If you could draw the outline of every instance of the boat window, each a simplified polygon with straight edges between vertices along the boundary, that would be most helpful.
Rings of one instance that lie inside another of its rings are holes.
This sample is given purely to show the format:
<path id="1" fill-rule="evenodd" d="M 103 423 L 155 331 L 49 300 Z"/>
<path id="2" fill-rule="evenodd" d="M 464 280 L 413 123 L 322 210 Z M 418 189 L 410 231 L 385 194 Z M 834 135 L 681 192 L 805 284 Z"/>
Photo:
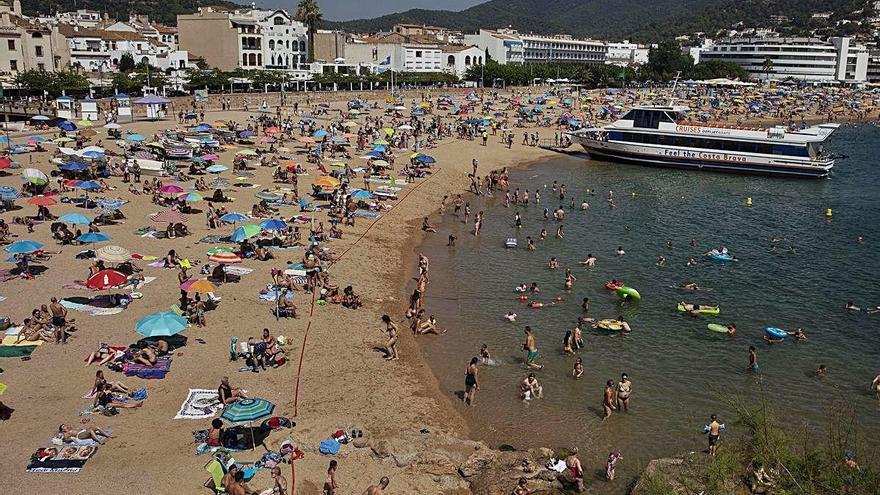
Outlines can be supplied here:
<path id="1" fill-rule="evenodd" d="M 634 111 L 632 110 L 628 112 L 619 120 L 634 120 Z"/>
<path id="2" fill-rule="evenodd" d="M 658 129 L 660 121 L 659 116 L 662 112 L 645 111 L 641 110 L 635 110 L 633 127 L 644 128 L 651 128 Z"/>
<path id="3" fill-rule="evenodd" d="M 806 147 L 790 145 L 774 144 L 772 146 L 772 154 L 776 155 L 780 155 L 795 156 L 806 157 L 810 155 Z"/>

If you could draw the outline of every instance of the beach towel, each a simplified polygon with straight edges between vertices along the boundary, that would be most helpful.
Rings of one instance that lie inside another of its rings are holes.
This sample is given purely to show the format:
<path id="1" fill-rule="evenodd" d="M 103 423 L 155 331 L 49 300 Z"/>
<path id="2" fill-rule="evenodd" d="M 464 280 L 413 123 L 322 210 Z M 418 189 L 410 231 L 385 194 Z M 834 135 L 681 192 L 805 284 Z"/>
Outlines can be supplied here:
<path id="1" fill-rule="evenodd" d="M 147 266 L 158 268 L 164 268 L 164 261 L 155 261 L 147 264 L 149 265 Z"/>
<path id="2" fill-rule="evenodd" d="M 241 276 L 246 275 L 254 271 L 252 268 L 241 267 L 237 266 L 226 266 L 225 271 L 227 275 L 234 275 Z"/>
<path id="3" fill-rule="evenodd" d="M 39 473 L 78 473 L 98 448 L 94 446 L 77 446 L 57 447 L 53 446 L 46 449 L 41 449 L 32 455 L 30 463 L 26 467 L 26 472 Z"/>
<path id="4" fill-rule="evenodd" d="M 0 345 L 0 358 L 5 357 L 20 357 L 29 356 L 38 347 L 35 345 Z"/>
<path id="5" fill-rule="evenodd" d="M 201 419 L 213 417 L 219 409 L 220 403 L 218 392 L 216 389 L 212 390 L 208 389 L 189 389 L 188 395 L 174 419 Z"/>
<path id="6" fill-rule="evenodd" d="M 214 244 L 223 242 L 224 244 L 229 242 L 229 236 L 212 235 L 208 235 L 196 242 L 199 243 L 203 243 Z"/>
<path id="7" fill-rule="evenodd" d="M 319 453 L 327 455 L 335 455 L 339 452 L 341 445 L 337 440 L 333 439 L 328 439 L 323 441 L 319 445 Z"/>
<path id="8" fill-rule="evenodd" d="M 68 290 L 97 291 L 94 289 L 85 285 L 84 281 L 76 280 L 74 282 L 65 284 L 62 285 L 62 288 Z"/>
<path id="9" fill-rule="evenodd" d="M 167 357 L 162 357 L 157 359 L 156 365 L 149 366 L 137 363 L 128 363 L 124 365 L 123 371 L 126 376 L 135 376 L 144 379 L 164 379 L 165 375 L 170 371 L 171 362 L 171 358 Z"/>
<path id="10" fill-rule="evenodd" d="M 377 219 L 381 217 L 382 216 L 378 213 L 369 211 L 356 211 L 352 213 L 353 218 L 354 217 L 360 217 L 364 218 Z"/>

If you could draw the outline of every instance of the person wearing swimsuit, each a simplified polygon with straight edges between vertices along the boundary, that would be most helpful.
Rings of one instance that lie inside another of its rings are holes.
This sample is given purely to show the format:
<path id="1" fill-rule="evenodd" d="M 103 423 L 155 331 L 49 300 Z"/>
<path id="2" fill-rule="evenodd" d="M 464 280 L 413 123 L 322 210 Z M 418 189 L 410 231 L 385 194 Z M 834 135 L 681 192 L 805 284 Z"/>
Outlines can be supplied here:
<path id="1" fill-rule="evenodd" d="M 631 390 L 632 384 L 626 373 L 621 375 L 621 379 L 618 383 L 616 389 L 617 401 L 617 409 L 628 413 L 628 401 L 631 394 Z"/>
<path id="2" fill-rule="evenodd" d="M 398 360 L 399 358 L 397 350 L 398 335 L 397 334 L 397 326 L 393 323 L 388 315 L 382 315 L 382 321 L 386 324 L 385 332 L 388 337 L 388 341 L 386 345 L 386 360 Z"/>
<path id="3" fill-rule="evenodd" d="M 479 362 L 479 358 L 473 357 L 466 369 L 464 402 L 472 406 L 474 405 L 475 392 L 480 389 L 477 379 L 477 375 L 478 371 L 477 366 Z"/>

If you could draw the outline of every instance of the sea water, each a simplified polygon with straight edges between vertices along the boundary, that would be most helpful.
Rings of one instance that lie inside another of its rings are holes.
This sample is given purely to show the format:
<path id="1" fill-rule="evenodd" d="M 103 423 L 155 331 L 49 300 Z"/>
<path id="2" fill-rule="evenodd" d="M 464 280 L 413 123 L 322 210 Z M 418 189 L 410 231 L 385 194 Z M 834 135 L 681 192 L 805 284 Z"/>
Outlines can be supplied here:
<path id="1" fill-rule="evenodd" d="M 870 442 L 880 433 L 880 408 L 868 385 L 880 371 L 880 316 L 843 310 L 848 300 L 862 306 L 880 306 L 880 168 L 880 127 L 868 125 L 840 129 L 826 146 L 840 158 L 830 178 L 815 180 L 720 174 L 625 165 L 562 155 L 512 172 L 511 190 L 541 190 L 541 207 L 504 207 L 503 196 L 470 199 L 473 212 L 485 210 L 484 226 L 479 237 L 471 235 L 473 215 L 466 226 L 449 213 L 421 249 L 432 258 L 427 312 L 436 314 L 446 335 L 417 337 L 449 400 L 460 401 L 466 364 L 485 342 L 497 363 L 479 368 L 481 387 L 474 407 L 458 406 L 473 425 L 473 434 L 495 446 L 506 443 L 518 448 L 578 446 L 588 467 L 587 480 L 598 493 L 618 493 L 650 459 L 706 449 L 702 426 L 713 413 L 725 422 L 734 419 L 727 401 L 740 397 L 750 402 L 766 396 L 793 428 L 807 423 L 818 428 L 834 400 L 851 402 Z M 627 335 L 584 329 L 584 378 L 575 381 L 570 374 L 576 357 L 563 353 L 563 336 L 576 325 L 583 297 L 591 298 L 590 316 L 598 319 L 624 316 L 634 330 Z M 518 385 L 526 375 L 523 326 L 534 328 L 544 369 L 536 372 L 546 397 L 523 404 L 518 395 Z M 618 379 L 627 372 L 633 384 L 630 412 L 601 421 L 604 382 Z M 561 205 L 551 188 L 554 180 L 566 186 L 564 239 L 554 238 L 557 222 L 543 219 L 543 208 Z M 804 328 L 809 340 L 769 345 L 763 341 L 765 327 Z M 603 461 L 612 450 L 624 454 L 617 473 L 623 480 L 610 485 L 598 480 Z M 621 280 L 641 293 L 640 304 L 624 304 L 603 285 L 611 279 Z M 519 300 L 515 286 L 536 282 L 542 291 L 530 298 L 546 303 L 562 298 L 557 304 L 534 310 Z M 721 315 L 693 317 L 676 312 L 678 301 L 721 306 Z M 738 262 L 713 262 L 701 254 L 725 245 Z M 737 323 L 735 337 L 708 331 L 707 323 Z M 758 377 L 747 371 L 749 345 L 756 346 L 761 367 Z M 565 267 L 571 267 L 577 280 L 571 292 L 563 289 Z M 706 289 L 691 293 L 675 287 L 691 281 Z M 579 264 L 590 252 L 599 259 L 592 270 Z M 818 380 L 813 373 L 821 363 L 830 369 L 828 376 Z M 509 310 L 520 315 L 514 324 L 501 318 Z M 535 239 L 537 251 L 526 251 L 526 235 Z M 519 248 L 504 248 L 507 237 L 517 237 Z M 521 231 L 513 225 L 516 210 L 524 217 Z M 454 249 L 446 246 L 449 232 L 459 237 Z M 547 261 L 556 256 L 561 268 L 549 271 Z M 548 229 L 547 241 L 537 240 L 542 227 Z M 613 191 L 615 208 L 607 205 L 608 191 Z M 658 256 L 666 257 L 666 266 L 658 266 Z M 584 199 L 591 208 L 579 210 Z M 620 245 L 626 255 L 614 255 Z"/>

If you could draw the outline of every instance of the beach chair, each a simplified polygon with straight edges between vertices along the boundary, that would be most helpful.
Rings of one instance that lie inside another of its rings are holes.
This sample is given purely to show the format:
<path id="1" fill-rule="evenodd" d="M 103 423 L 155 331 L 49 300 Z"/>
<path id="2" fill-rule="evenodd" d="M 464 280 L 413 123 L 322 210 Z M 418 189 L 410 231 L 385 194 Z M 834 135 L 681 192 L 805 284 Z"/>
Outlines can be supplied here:
<path id="1" fill-rule="evenodd" d="M 205 481 L 204 486 L 212 490 L 217 495 L 226 494 L 226 491 L 221 482 L 226 472 L 222 463 L 214 457 L 207 463 L 204 468 L 211 476 L 211 478 Z"/>

